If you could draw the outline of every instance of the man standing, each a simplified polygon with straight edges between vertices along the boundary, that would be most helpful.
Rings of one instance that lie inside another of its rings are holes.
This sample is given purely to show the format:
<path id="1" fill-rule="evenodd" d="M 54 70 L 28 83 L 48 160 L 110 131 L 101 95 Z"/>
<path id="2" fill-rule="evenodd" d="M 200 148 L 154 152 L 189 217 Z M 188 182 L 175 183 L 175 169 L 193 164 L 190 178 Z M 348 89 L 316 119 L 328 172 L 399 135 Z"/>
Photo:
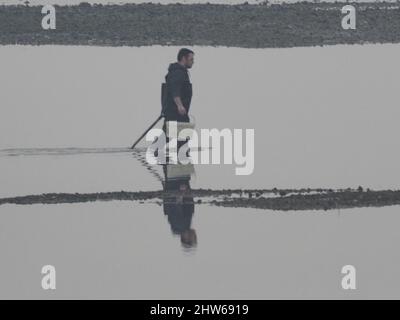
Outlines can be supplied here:
<path id="1" fill-rule="evenodd" d="M 162 108 L 161 114 L 158 118 L 133 145 L 130 149 L 134 149 L 135 147 L 158 122 L 163 116 L 164 118 L 163 132 L 166 133 L 167 121 L 190 122 L 188 114 L 192 97 L 192 83 L 191 85 L 188 69 L 191 68 L 194 62 L 194 52 L 186 48 L 182 48 L 178 53 L 177 58 L 178 61 L 169 65 L 168 73 L 165 77 L 165 83 L 162 84 L 161 98 Z M 180 140 L 178 143 L 178 148 L 183 145 Z M 158 155 L 158 150 L 154 152 Z M 166 141 L 168 142 L 168 137 L 166 137 Z"/>
<path id="2" fill-rule="evenodd" d="M 166 92 L 164 110 L 165 121 L 190 122 L 188 114 L 192 97 L 192 83 L 191 85 L 188 69 L 191 68 L 194 62 L 194 52 L 186 48 L 181 48 L 177 56 L 177 62 L 169 64 L 168 73 L 165 77 L 166 83 Z"/>

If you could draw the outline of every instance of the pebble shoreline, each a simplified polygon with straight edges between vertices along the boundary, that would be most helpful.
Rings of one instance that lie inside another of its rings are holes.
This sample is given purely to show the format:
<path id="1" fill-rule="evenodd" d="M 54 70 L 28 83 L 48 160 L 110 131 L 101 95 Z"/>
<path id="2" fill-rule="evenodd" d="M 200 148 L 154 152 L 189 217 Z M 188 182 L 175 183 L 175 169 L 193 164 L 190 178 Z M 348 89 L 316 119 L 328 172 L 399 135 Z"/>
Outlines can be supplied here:
<path id="1" fill-rule="evenodd" d="M 56 30 L 45 30 L 40 26 L 43 16 L 41 12 L 42 6 L 7 5 L 0 6 L 0 45 L 44 45 L 48 44 L 59 45 L 124 46 L 179 45 L 219 46 L 253 48 L 267 48 L 332 45 L 339 44 L 400 43 L 400 9 L 398 3 L 348 3 L 356 8 L 357 30 L 345 30 L 340 26 L 343 15 L 340 10 L 346 3 L 304 3 L 268 5 L 264 4 L 250 5 L 192 4 L 188 5 L 176 4 L 163 5 L 150 3 L 115 5 L 92 5 L 85 3 L 73 6 L 56 6 Z"/>
<path id="2" fill-rule="evenodd" d="M 333 210 L 349 208 L 374 207 L 381 207 L 400 204 L 400 190 L 384 190 L 380 191 L 364 190 L 361 187 L 357 189 L 340 189 L 336 190 L 328 189 L 276 189 L 261 190 L 257 189 L 251 190 L 224 190 L 196 189 L 192 190 L 191 195 L 194 199 L 194 203 L 198 205 L 205 204 L 228 207 L 238 207 L 264 209 L 281 211 L 294 210 Z M 155 200 L 159 203 L 168 198 L 177 194 L 169 192 L 165 192 L 161 191 L 137 192 L 127 192 L 125 191 L 83 194 L 75 193 L 71 194 L 61 193 L 56 193 L 5 198 L 0 198 L 0 205 L 11 204 L 23 205 L 42 204 L 82 203 L 100 201 L 136 201 L 140 203 L 145 203 L 150 200 Z M 265 194 L 269 194 L 266 198 Z"/>

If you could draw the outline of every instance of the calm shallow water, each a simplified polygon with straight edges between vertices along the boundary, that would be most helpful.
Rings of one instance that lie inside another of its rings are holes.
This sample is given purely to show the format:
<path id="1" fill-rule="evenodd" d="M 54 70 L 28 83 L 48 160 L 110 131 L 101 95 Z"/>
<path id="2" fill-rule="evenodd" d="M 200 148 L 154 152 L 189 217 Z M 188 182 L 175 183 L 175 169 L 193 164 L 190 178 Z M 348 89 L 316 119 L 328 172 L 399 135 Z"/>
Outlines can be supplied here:
<path id="1" fill-rule="evenodd" d="M 398 231 L 399 207 L 373 208 L 345 210 L 338 212 L 274 212 L 266 210 L 218 208 L 206 205 L 196 205 L 192 225 L 197 234 L 197 248 L 189 252 L 182 248 L 179 237 L 173 235 L 168 220 L 158 204 L 143 204 L 116 202 L 66 205 L 1 206 L 0 249 L 2 257 L 0 298 L 7 298 L 194 298 L 399 298 L 400 294 L 400 258 L 397 246 L 400 240 Z M 40 270 L 45 263 L 55 265 L 57 272 L 57 290 L 50 292 L 43 291 L 40 286 L 41 277 Z M 350 292 L 341 289 L 341 266 L 351 264 L 357 267 L 357 290 Z"/>
<path id="2" fill-rule="evenodd" d="M 398 214 L 399 206 L 322 212 L 276 212 L 264 210 L 222 208 L 196 204 L 192 224 L 197 233 L 198 245 L 194 251 L 183 251 L 179 237 L 173 235 L 162 205 L 114 201 L 65 205 L 0 206 L 0 253 L 2 257 L 0 297 L 77 298 L 298 298 L 399 297 Z M 193 188 L 231 188 L 368 187 L 376 189 L 398 188 L 400 151 L 396 146 L 400 132 L 397 87 L 400 67 L 397 61 L 400 49 L 398 45 L 377 45 L 261 50 L 196 47 L 196 64 L 191 72 L 195 93 L 192 109 L 197 128 L 255 128 L 255 172 L 249 176 L 234 176 L 234 166 L 195 166 L 196 173 L 191 182 Z M 161 183 L 126 149 L 159 113 L 159 87 L 168 65 L 175 57 L 176 47 L 104 48 L 46 46 L 42 47 L 6 46 L 0 48 L 0 86 L 2 90 L 0 128 L 0 198 L 54 192 L 83 193 L 118 191 L 161 190 Z M 341 266 L 351 263 L 357 267 L 358 289 L 351 293 L 340 290 Z M 57 270 L 57 291 L 49 293 L 42 291 L 40 268 L 46 264 L 54 264 Z M 48 150 L 25 151 L 25 148 L 44 148 Z"/>
<path id="3" fill-rule="evenodd" d="M 400 53 L 400 45 L 366 45 L 316 48 L 270 49 L 248 49 L 195 47 L 196 61 L 191 73 L 194 89 L 192 112 L 198 131 L 202 128 L 234 128 L 255 130 L 255 170 L 251 176 L 236 176 L 233 165 L 196 166 L 196 186 L 219 188 L 282 188 L 315 187 L 340 188 L 364 186 L 376 189 L 397 188 L 400 177 L 398 166 L 400 154 L 396 139 L 400 134 L 397 86 L 400 69 L 397 58 Z M 2 75 L 0 79 L 2 94 L 0 123 L 0 149 L 17 148 L 127 148 L 158 115 L 160 108 L 160 85 L 169 62 L 174 61 L 177 47 L 111 48 L 46 46 L 41 47 L 21 46 L 0 47 Z M 150 188 L 154 186 L 129 153 L 56 156 L 0 157 L 0 167 L 4 168 L 0 188 L 0 196 L 66 190 L 81 192 L 85 191 L 138 190 Z"/>

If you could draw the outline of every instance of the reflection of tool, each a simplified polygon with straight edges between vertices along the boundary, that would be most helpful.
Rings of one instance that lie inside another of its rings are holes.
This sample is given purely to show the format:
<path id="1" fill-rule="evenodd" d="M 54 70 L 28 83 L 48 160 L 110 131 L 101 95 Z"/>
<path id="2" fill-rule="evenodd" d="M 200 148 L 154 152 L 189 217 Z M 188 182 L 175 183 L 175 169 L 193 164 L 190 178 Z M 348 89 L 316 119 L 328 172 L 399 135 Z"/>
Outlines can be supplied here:
<path id="1" fill-rule="evenodd" d="M 189 179 L 194 172 L 194 168 L 193 164 L 188 164 L 184 165 L 180 164 L 168 164 L 170 165 L 166 165 L 166 177 L 168 180 L 181 179 L 185 179 L 183 178 Z"/>

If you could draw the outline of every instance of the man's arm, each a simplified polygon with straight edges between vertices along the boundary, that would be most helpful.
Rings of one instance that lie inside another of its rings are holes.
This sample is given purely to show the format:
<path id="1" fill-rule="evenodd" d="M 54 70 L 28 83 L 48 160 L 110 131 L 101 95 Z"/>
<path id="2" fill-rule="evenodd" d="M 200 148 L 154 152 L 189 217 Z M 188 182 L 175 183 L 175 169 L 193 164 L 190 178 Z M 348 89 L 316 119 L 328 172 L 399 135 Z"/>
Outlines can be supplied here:
<path id="1" fill-rule="evenodd" d="M 172 96 L 174 101 L 177 106 L 177 110 L 179 114 L 184 115 L 186 114 L 186 110 L 183 105 L 181 98 L 181 90 L 183 82 L 183 77 L 181 73 L 179 72 L 174 72 L 171 76 L 171 90 Z"/>
<path id="2" fill-rule="evenodd" d="M 179 114 L 183 115 L 182 116 L 186 114 L 186 109 L 185 109 L 181 100 L 180 96 L 177 96 L 173 98 L 175 103 L 176 103 Z"/>

